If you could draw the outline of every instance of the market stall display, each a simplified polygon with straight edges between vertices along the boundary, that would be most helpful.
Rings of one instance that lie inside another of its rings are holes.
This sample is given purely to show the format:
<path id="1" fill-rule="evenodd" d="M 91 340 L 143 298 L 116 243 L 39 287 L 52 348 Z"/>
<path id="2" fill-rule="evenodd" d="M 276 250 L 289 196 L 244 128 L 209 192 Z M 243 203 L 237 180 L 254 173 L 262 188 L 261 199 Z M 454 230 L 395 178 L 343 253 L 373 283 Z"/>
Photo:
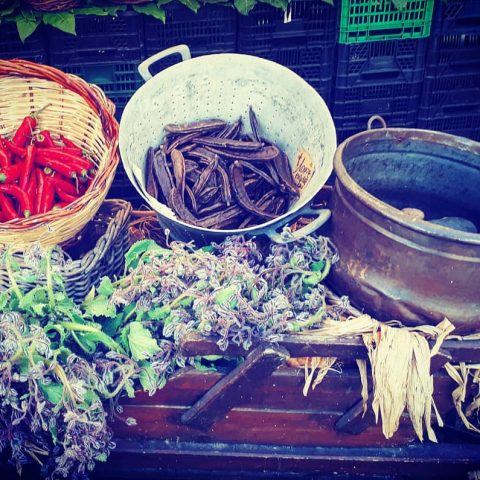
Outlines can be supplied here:
<path id="1" fill-rule="evenodd" d="M 477 66 L 479 4 L 474 0 L 452 0 L 438 7 L 433 0 L 386 0 L 375 5 L 363 0 L 339 0 L 334 7 L 320 0 L 251 1 L 201 7 L 196 1 L 113 0 L 101 2 L 31 0 L 0 6 L 0 57 L 33 58 L 41 63 L 0 60 L 0 478 L 148 478 L 345 478 L 472 479 L 480 472 L 480 409 L 479 144 L 470 139 L 408 127 L 438 125 L 476 138 Z M 12 38 L 12 25 L 17 27 L 22 46 Z M 121 150 L 122 169 L 112 188 Z M 325 185 L 333 169 L 335 186 Z M 126 200 L 135 197 L 137 211 Z M 383 128 L 370 130 L 376 120 Z"/>

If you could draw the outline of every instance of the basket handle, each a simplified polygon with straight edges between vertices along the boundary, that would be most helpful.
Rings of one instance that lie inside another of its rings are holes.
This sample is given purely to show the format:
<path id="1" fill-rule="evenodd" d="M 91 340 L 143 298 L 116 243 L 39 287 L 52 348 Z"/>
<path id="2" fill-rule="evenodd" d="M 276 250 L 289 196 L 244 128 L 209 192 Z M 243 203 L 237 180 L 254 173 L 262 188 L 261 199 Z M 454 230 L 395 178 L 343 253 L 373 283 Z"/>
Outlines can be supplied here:
<path id="1" fill-rule="evenodd" d="M 175 54 L 180 54 L 183 62 L 184 61 L 191 59 L 191 54 L 188 46 L 184 44 L 180 45 L 174 46 L 157 53 L 153 55 L 141 63 L 138 67 L 139 73 L 145 82 L 146 82 L 152 78 L 152 74 L 150 72 L 150 68 L 153 64 L 162 59 L 168 56 Z"/>

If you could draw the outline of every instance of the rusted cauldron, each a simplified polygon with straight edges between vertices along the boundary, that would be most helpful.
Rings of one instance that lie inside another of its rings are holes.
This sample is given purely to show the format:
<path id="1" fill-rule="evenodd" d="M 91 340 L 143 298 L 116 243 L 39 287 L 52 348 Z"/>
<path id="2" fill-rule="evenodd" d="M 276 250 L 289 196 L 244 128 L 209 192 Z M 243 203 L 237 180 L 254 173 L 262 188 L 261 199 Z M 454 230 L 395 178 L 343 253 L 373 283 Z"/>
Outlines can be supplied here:
<path id="1" fill-rule="evenodd" d="M 425 130 L 389 128 L 364 131 L 349 138 L 339 146 L 335 155 L 334 166 L 337 177 L 331 201 L 331 236 L 339 251 L 340 259 L 330 277 L 334 288 L 349 295 L 353 304 L 382 320 L 398 319 L 408 325 L 435 324 L 447 316 L 456 327 L 456 333 L 469 333 L 480 330 L 480 234 L 450 228 L 433 223 L 429 220 L 460 218 L 460 224 L 473 225 L 480 232 L 480 143 L 447 134 Z M 402 209 L 413 209 L 422 215 L 411 215 L 411 211 Z"/>

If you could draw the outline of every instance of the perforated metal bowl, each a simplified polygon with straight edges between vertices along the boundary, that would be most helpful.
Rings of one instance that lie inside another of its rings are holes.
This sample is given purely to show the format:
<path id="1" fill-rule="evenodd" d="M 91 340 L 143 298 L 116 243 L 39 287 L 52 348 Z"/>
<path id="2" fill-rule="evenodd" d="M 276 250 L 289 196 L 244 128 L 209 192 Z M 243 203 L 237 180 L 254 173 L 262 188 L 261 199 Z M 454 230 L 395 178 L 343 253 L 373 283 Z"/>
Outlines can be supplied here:
<path id="1" fill-rule="evenodd" d="M 297 233 L 298 237 L 310 232 L 325 222 L 330 216 L 329 210 L 314 210 L 309 207 L 312 199 L 325 183 L 333 168 L 333 157 L 336 146 L 335 128 L 329 110 L 320 95 L 298 75 L 283 66 L 257 57 L 237 54 L 223 54 L 209 55 L 191 59 L 188 46 L 182 45 L 164 51 L 150 58 L 140 65 L 139 70 L 146 82 L 133 96 L 125 108 L 120 125 L 120 149 L 124 167 L 131 181 L 145 200 L 157 213 L 162 226 L 169 229 L 174 237 L 183 240 L 194 240 L 200 243 L 218 241 L 231 234 L 268 235 L 275 240 L 279 241 L 278 229 L 302 213 L 318 217 L 312 223 Z M 315 172 L 298 199 L 286 214 L 257 226 L 235 230 L 219 230 L 196 227 L 179 220 L 172 210 L 147 194 L 145 176 L 145 159 L 148 148 L 159 145 L 165 135 L 164 128 L 165 124 L 190 122 L 211 118 L 220 118 L 231 123 L 242 117 L 245 129 L 249 129 L 248 113 L 249 105 L 253 107 L 260 123 L 263 136 L 280 147 L 293 163 L 301 148 L 309 153 L 315 166 Z M 172 54 L 181 54 L 183 61 L 164 70 L 152 77 L 148 69 L 160 59 Z"/>

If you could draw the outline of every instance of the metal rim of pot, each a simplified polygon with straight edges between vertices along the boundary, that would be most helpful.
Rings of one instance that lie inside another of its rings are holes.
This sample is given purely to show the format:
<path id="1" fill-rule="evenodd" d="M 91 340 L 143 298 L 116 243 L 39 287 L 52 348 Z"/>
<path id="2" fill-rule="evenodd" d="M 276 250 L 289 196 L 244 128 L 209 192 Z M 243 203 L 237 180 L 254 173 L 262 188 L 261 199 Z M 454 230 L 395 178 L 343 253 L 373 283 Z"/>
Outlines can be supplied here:
<path id="1" fill-rule="evenodd" d="M 336 176 L 341 183 L 343 187 L 369 208 L 386 217 L 390 220 L 408 229 L 440 238 L 453 240 L 474 245 L 480 245 L 480 233 L 471 233 L 453 229 L 423 220 L 413 220 L 409 215 L 377 198 L 362 187 L 350 176 L 342 161 L 345 149 L 352 143 L 358 141 L 365 141 L 374 132 L 384 132 L 393 136 L 397 133 L 409 133 L 411 140 L 420 140 L 425 141 L 424 137 L 420 138 L 415 135 L 421 132 L 430 134 L 434 139 L 448 145 L 453 148 L 466 149 L 473 149 L 480 156 L 480 143 L 469 139 L 445 133 L 422 129 L 400 128 L 387 127 L 385 120 L 380 115 L 374 115 L 368 121 L 366 130 L 353 135 L 342 142 L 336 150 L 333 163 Z M 372 128 L 376 120 L 383 126 L 377 129 Z"/>

